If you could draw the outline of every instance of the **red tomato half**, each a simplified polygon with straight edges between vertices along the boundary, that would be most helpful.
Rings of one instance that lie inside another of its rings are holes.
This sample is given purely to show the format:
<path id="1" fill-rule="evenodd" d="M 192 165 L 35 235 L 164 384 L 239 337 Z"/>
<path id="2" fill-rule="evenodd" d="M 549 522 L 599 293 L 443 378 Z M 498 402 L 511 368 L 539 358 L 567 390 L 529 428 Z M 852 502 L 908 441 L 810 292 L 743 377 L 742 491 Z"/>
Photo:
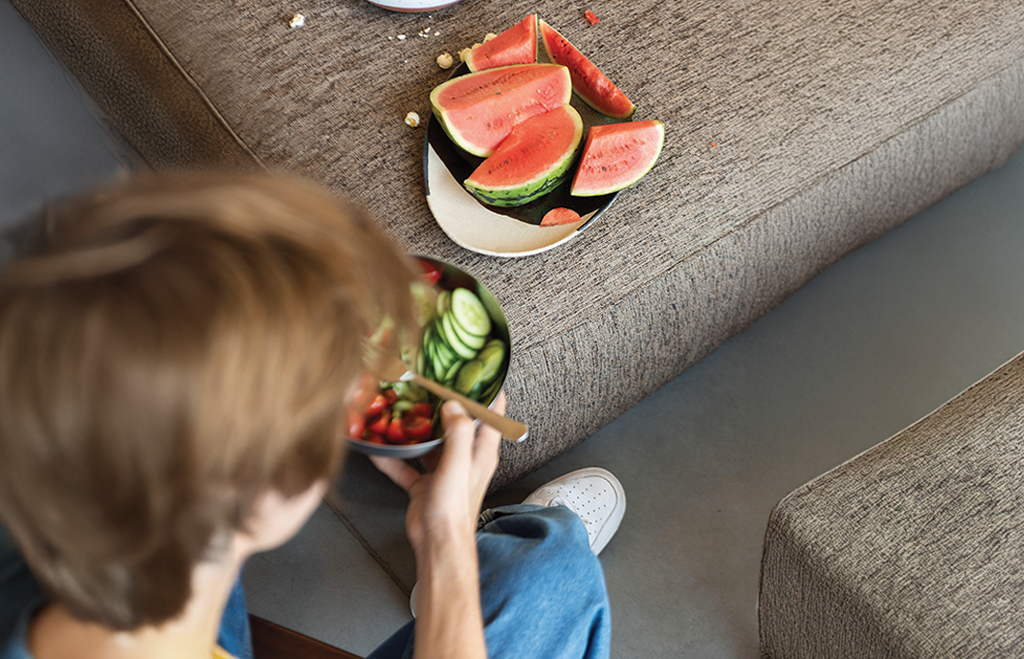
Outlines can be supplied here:
<path id="1" fill-rule="evenodd" d="M 402 418 L 402 427 L 406 435 L 410 440 L 417 441 L 422 441 L 432 439 L 432 418 L 409 413 Z"/>
<path id="2" fill-rule="evenodd" d="M 364 440 L 369 443 L 380 444 L 386 444 L 386 443 L 382 435 L 369 431 L 365 433 Z"/>
<path id="3" fill-rule="evenodd" d="M 391 420 L 386 431 L 386 437 L 389 442 L 394 443 L 404 443 L 407 439 L 404 429 L 402 427 L 402 423 L 400 418 L 394 416 Z"/>
<path id="4" fill-rule="evenodd" d="M 382 394 L 378 393 L 371 401 L 365 412 L 366 419 L 367 418 L 373 417 L 382 413 L 390 404 L 387 398 Z"/>
<path id="5" fill-rule="evenodd" d="M 389 411 L 385 411 L 385 412 L 369 421 L 367 427 L 370 432 L 382 435 L 386 433 L 391 420 L 391 416 Z"/>
<path id="6" fill-rule="evenodd" d="M 434 410 L 433 404 L 423 402 L 421 403 L 416 403 L 410 411 L 409 414 L 423 417 L 432 418 Z"/>
<path id="7" fill-rule="evenodd" d="M 361 439 L 365 430 L 366 424 L 366 417 L 350 409 L 348 413 L 349 426 L 348 430 L 350 438 Z"/>
<path id="8" fill-rule="evenodd" d="M 439 268 L 425 261 L 419 261 L 423 271 L 422 277 L 425 282 L 432 286 L 438 283 L 442 274 Z"/>

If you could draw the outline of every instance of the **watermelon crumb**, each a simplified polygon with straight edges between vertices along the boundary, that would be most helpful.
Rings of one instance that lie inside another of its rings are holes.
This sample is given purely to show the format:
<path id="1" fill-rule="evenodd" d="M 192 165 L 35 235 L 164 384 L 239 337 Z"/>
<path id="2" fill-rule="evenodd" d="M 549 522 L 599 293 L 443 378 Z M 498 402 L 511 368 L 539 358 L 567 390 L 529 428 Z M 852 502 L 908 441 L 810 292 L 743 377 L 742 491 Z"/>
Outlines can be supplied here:
<path id="1" fill-rule="evenodd" d="M 595 25 L 599 23 L 600 19 L 590 10 L 586 10 L 584 13 L 585 18 L 591 25 Z"/>
<path id="2" fill-rule="evenodd" d="M 546 213 L 540 224 L 541 227 L 556 226 L 577 222 L 582 219 L 577 212 L 571 209 L 561 207 L 552 209 Z"/>

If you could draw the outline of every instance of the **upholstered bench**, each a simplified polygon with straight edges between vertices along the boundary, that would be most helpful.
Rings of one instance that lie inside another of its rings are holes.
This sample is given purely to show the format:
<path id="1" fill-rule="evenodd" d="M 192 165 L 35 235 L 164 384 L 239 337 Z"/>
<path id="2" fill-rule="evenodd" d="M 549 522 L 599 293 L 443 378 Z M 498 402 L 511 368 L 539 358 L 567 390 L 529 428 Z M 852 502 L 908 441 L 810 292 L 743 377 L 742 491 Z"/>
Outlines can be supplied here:
<path id="1" fill-rule="evenodd" d="M 760 631 L 763 656 L 772 659 L 939 658 L 1018 657 L 1024 655 L 1024 619 L 1021 606 L 1024 579 L 1024 356 L 1019 356 L 914 426 L 793 492 L 773 510 L 767 530 L 761 577 Z"/>
<path id="2" fill-rule="evenodd" d="M 514 343 L 509 383 L 510 413 L 532 425 L 530 441 L 504 447 L 496 485 L 510 482 L 578 443 L 762 315 L 836 260 L 1010 157 L 1024 140 L 1024 15 L 1020 0 L 931 0 L 828 2 L 614 0 L 587 6 L 550 0 L 499 2 L 467 0 L 430 14 L 394 14 L 359 0 L 238 0 L 214 3 L 176 0 L 12 0 L 79 78 L 121 133 L 151 166 L 258 166 L 285 168 L 313 177 L 369 207 L 389 234 L 409 251 L 439 257 L 472 272 L 491 289 L 507 311 Z M 577 45 L 639 105 L 637 118 L 664 120 L 668 139 L 659 164 L 640 183 L 622 193 L 604 215 L 568 243 L 538 255 L 512 259 L 485 256 L 460 248 L 439 228 L 426 204 L 423 168 L 424 132 L 402 122 L 409 110 L 429 116 L 428 92 L 449 74 L 434 62 L 439 52 L 453 53 L 513 24 L 535 11 Z M 582 10 L 593 10 L 601 22 L 591 26 Z M 297 12 L 305 18 L 302 28 L 289 25 Z"/>

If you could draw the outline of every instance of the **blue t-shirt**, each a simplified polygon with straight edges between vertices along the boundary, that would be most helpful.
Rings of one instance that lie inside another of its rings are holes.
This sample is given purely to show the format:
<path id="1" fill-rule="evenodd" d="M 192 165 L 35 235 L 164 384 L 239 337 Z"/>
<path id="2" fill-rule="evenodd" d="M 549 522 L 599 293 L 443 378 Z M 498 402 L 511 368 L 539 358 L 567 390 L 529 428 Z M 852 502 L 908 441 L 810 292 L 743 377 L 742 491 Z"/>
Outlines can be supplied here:
<path id="1" fill-rule="evenodd" d="M 45 604 L 46 599 L 23 559 L 4 529 L 0 526 L 0 659 L 32 659 L 26 645 L 28 626 L 31 617 Z M 218 641 L 219 646 L 237 659 L 249 659 L 253 658 L 248 618 L 240 579 L 233 589 L 223 616 Z"/>

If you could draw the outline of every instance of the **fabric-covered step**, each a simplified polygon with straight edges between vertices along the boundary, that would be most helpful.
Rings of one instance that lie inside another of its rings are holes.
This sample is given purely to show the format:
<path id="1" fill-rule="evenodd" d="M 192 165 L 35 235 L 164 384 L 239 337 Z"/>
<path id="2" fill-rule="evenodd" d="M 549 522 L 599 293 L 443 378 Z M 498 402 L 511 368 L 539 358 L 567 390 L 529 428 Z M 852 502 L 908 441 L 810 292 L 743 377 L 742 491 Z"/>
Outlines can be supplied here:
<path id="1" fill-rule="evenodd" d="M 771 659 L 844 659 L 889 657 L 911 659 L 1003 657 L 1020 656 L 1024 648 L 1024 623 L 1019 612 L 1024 583 L 1024 391 L 1024 358 L 1022 354 L 912 427 L 793 492 L 775 508 L 768 523 L 762 567 L 759 613 L 762 655 Z"/>

